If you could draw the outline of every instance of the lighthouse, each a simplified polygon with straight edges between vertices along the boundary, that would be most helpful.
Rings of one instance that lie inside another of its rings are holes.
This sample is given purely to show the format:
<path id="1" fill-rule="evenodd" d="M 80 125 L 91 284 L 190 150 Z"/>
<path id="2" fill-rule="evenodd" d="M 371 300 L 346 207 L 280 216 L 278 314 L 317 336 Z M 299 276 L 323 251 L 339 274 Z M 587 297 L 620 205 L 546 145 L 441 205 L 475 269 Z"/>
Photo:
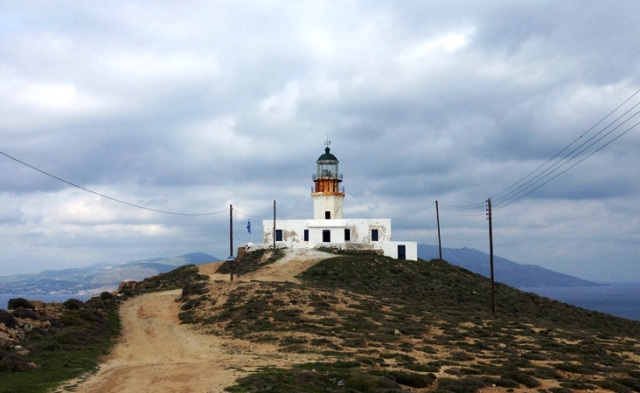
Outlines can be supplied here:
<path id="1" fill-rule="evenodd" d="M 343 203 L 345 195 L 345 191 L 342 185 L 343 177 L 339 170 L 339 161 L 335 155 L 331 153 L 329 139 L 325 143 L 324 153 L 316 161 L 316 172 L 311 176 L 314 184 L 311 189 L 311 196 L 313 200 L 314 210 L 312 219 L 291 219 L 263 220 L 263 245 L 255 247 L 307 248 L 329 248 L 357 252 L 371 252 L 402 260 L 417 260 L 417 243 L 409 241 L 396 241 L 392 240 L 391 218 L 343 218 Z"/>
<path id="2" fill-rule="evenodd" d="M 343 219 L 343 200 L 345 196 L 344 187 L 339 185 L 342 181 L 342 176 L 339 172 L 339 160 L 330 151 L 328 139 L 325 143 L 325 153 L 320 156 L 316 162 L 316 172 L 312 177 L 314 184 L 311 194 L 314 202 L 314 219 L 318 220 L 323 219 Z"/>

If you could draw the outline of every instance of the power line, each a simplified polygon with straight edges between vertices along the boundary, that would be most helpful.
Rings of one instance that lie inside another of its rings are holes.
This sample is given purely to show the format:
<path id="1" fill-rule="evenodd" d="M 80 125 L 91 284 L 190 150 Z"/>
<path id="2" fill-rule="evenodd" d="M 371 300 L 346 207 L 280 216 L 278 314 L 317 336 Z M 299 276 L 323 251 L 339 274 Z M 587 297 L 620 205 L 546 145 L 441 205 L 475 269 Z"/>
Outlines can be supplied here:
<path id="1" fill-rule="evenodd" d="M 627 115 L 636 108 L 640 106 L 640 102 L 634 105 L 596 133 L 549 166 L 551 162 L 579 141 L 628 102 L 640 92 L 640 90 L 638 90 L 594 125 L 551 158 L 521 179 L 497 194 L 494 199 L 499 200 L 497 204 L 502 208 L 528 195 L 574 167 L 619 138 L 638 125 L 633 126 L 590 153 L 585 157 L 550 179 L 544 180 L 592 148 L 623 125 L 638 115 L 640 111 L 636 111 L 619 124 L 607 132 L 604 132 Z M 593 140 L 603 133 L 605 134 L 594 141 Z"/>
<path id="2" fill-rule="evenodd" d="M 6 153 L 0 151 L 0 154 L 14 161 L 52 178 L 82 190 L 112 201 L 133 207 L 153 212 L 172 215 L 189 216 L 206 216 L 219 214 L 225 212 L 226 210 L 208 213 L 188 213 L 174 212 L 151 208 L 128 202 L 91 190 L 47 172 L 14 157 Z"/>
<path id="3" fill-rule="evenodd" d="M 619 105 L 611 111 L 599 121 L 578 137 L 572 142 L 542 164 L 522 178 L 510 186 L 495 195 L 494 196 L 494 200 L 499 197 L 506 192 L 510 190 L 518 185 L 559 156 L 566 150 L 585 136 L 604 121 L 638 94 L 640 93 L 640 88 Z M 625 115 L 623 114 L 616 119 L 613 123 Z M 636 105 L 626 112 L 627 113 L 638 105 L 637 103 Z"/>
<path id="4" fill-rule="evenodd" d="M 429 209 L 436 204 L 434 203 L 433 203 L 428 206 L 422 209 L 410 214 L 396 218 L 392 218 L 393 221 L 399 221 L 407 218 L 418 214 Z"/>
<path id="5" fill-rule="evenodd" d="M 627 133 L 638 126 L 640 122 L 638 122 L 608 142 L 577 162 L 571 166 L 550 179 L 534 188 L 523 195 L 519 198 L 511 201 L 501 206 L 501 208 L 505 207 L 525 196 L 535 191 L 566 172 L 582 162 L 590 157 Z"/>

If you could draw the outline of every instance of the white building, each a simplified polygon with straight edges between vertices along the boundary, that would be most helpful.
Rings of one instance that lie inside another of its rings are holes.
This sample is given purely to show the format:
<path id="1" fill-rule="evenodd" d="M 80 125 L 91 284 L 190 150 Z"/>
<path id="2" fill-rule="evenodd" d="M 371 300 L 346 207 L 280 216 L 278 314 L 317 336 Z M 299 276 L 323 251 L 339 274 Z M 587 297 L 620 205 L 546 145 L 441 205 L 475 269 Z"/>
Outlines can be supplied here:
<path id="1" fill-rule="evenodd" d="M 340 186 L 343 178 L 338 169 L 339 160 L 330 151 L 328 141 L 325 153 L 317 159 L 317 170 L 313 177 L 314 184 L 311 195 L 314 201 L 314 212 L 313 219 L 276 220 L 275 233 L 273 220 L 263 220 L 264 245 L 270 245 L 274 244 L 274 235 L 277 246 L 292 248 L 310 248 L 321 247 L 340 248 L 350 250 L 374 250 L 379 253 L 396 259 L 417 260 L 417 242 L 393 241 L 392 236 L 391 219 L 386 218 L 372 219 L 347 219 L 343 218 L 344 187 Z"/>

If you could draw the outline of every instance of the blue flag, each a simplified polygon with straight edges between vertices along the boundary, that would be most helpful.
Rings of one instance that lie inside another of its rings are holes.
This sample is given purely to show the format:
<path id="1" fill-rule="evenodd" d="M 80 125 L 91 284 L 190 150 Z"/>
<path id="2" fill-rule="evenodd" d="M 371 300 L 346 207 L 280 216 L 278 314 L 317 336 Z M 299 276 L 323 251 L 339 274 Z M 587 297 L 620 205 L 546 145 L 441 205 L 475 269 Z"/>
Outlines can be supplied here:
<path id="1" fill-rule="evenodd" d="M 251 225 L 250 220 L 248 220 L 247 227 L 246 227 L 249 234 L 251 234 Z"/>

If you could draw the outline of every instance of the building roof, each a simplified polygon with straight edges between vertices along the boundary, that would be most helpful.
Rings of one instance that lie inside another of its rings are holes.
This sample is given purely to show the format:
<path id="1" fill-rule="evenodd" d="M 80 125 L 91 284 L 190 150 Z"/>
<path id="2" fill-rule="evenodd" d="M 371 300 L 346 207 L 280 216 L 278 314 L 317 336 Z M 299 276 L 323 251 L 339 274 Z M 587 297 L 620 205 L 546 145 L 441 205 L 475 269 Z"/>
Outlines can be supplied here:
<path id="1" fill-rule="evenodd" d="M 330 148 L 327 146 L 325 149 L 325 153 L 319 157 L 317 161 L 332 161 L 339 162 L 337 158 L 332 154 L 330 152 Z"/>

